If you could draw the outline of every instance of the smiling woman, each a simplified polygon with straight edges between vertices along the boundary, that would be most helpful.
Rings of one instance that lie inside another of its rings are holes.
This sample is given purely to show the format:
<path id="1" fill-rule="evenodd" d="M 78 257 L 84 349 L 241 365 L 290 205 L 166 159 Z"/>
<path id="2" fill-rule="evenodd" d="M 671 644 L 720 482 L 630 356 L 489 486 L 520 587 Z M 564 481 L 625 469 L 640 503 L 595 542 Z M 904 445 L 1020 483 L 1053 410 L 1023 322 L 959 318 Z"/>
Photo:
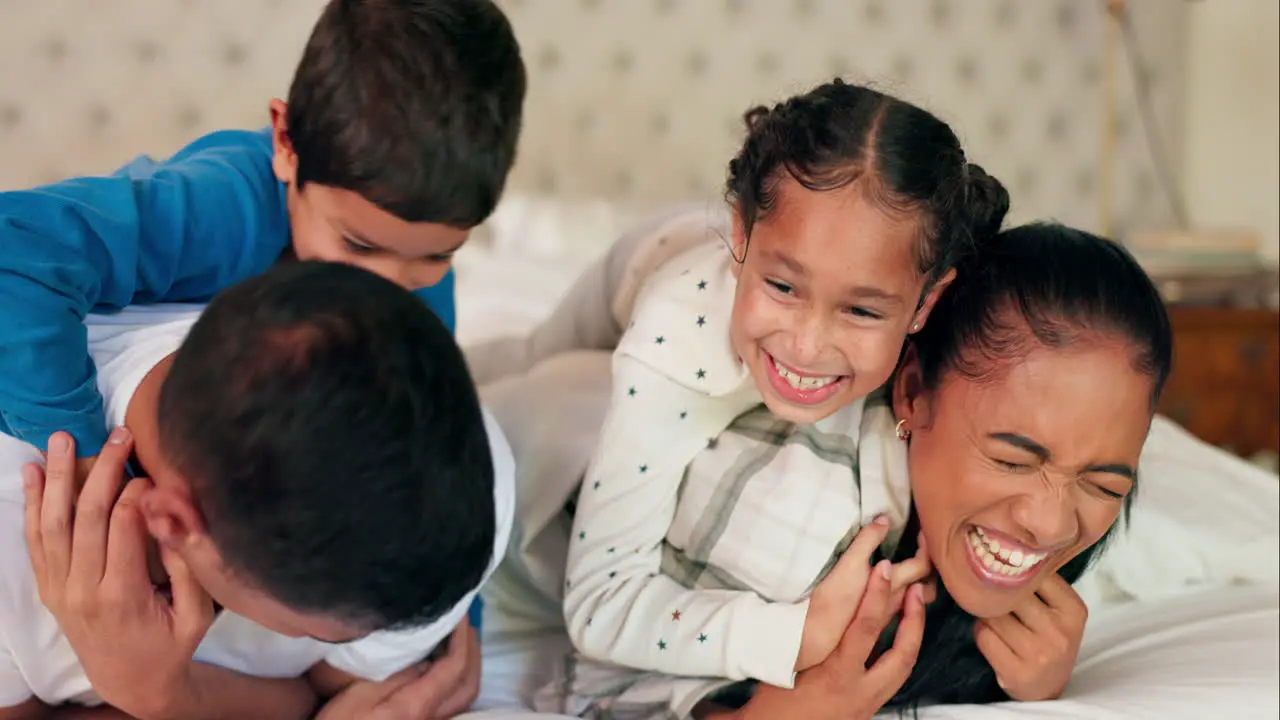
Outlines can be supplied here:
<path id="1" fill-rule="evenodd" d="M 911 677 L 892 704 L 987 701 L 1004 698 L 989 656 L 975 640 L 975 627 L 999 627 L 1004 618 L 1050 602 L 1046 590 L 1054 573 L 1073 583 L 1102 549 L 1136 494 L 1138 460 L 1160 392 L 1169 373 L 1172 341 L 1167 314 L 1152 283 L 1128 254 L 1116 244 L 1078 230 L 1054 225 L 1030 225 L 1000 233 L 959 270 L 959 279 L 937 304 L 932 321 L 912 341 L 893 385 L 893 405 L 907 452 L 914 512 L 912 521 L 922 532 L 941 581 L 939 599 L 930 608 L 920 657 Z M 915 552 L 912 532 L 897 552 L 904 559 Z"/>

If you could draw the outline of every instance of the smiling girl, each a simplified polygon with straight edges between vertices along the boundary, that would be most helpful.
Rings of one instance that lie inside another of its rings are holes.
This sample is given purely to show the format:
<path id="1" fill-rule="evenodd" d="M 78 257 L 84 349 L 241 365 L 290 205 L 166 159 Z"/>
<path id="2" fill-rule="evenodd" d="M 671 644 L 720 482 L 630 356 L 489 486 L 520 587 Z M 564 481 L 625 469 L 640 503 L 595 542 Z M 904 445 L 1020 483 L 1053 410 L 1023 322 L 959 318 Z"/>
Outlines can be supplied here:
<path id="1" fill-rule="evenodd" d="M 729 166 L 728 219 L 684 212 L 623 240 L 561 307 L 605 306 L 618 334 L 565 321 L 525 341 L 521 352 L 544 356 L 556 345 L 616 348 L 610 412 L 577 502 L 565 584 L 565 614 L 570 636 L 580 654 L 561 712 L 688 716 L 710 677 L 723 684 L 749 678 L 784 687 L 829 656 L 855 612 L 871 569 L 864 546 L 892 554 L 907 521 L 911 493 L 907 482 L 861 482 L 860 468 L 889 461 L 880 447 L 885 431 L 863 420 L 866 397 L 890 379 L 909 333 L 919 332 L 975 239 L 995 234 L 1009 205 L 1003 186 L 967 160 L 952 129 L 928 112 L 882 93 L 836 80 L 773 107 L 747 112 L 747 141 Z M 898 597 L 930 571 L 922 546 L 913 558 L 878 570 L 890 574 Z M 472 366 L 481 383 L 500 368 Z M 904 473 L 876 472 L 876 478 L 903 478 Z M 857 552 L 845 552 L 862 530 Z"/>

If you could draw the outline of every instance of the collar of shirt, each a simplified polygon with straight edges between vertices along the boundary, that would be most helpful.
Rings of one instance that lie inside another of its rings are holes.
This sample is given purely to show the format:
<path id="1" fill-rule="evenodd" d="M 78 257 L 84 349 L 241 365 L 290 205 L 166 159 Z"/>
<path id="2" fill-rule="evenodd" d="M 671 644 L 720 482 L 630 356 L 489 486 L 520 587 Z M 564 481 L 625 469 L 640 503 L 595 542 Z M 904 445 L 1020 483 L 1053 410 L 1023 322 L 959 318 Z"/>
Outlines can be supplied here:
<path id="1" fill-rule="evenodd" d="M 737 393 L 752 382 L 748 369 L 738 358 L 730 343 L 730 322 L 737 281 L 731 270 L 732 258 L 727 248 L 718 243 L 709 243 L 687 252 L 656 272 L 639 296 L 630 326 L 619 345 L 619 350 L 643 362 L 680 385 L 711 397 L 719 397 Z"/>

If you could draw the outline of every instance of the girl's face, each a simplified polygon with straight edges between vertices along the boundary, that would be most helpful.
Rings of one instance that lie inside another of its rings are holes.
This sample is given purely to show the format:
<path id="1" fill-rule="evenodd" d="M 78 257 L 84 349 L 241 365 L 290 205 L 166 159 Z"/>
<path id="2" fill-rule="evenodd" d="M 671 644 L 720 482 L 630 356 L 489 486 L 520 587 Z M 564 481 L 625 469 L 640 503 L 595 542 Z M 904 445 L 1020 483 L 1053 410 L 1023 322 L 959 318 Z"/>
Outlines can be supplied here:
<path id="1" fill-rule="evenodd" d="M 915 352 L 909 350 L 894 385 L 895 413 L 910 431 L 909 464 L 913 502 L 932 560 L 947 590 L 963 610 L 979 618 L 1002 616 L 1033 593 L 1043 579 L 1100 539 L 1116 520 L 1134 486 L 1137 464 L 1150 424 L 1152 379 L 1132 369 L 1133 348 L 1120 339 L 1096 337 L 1064 349 L 1050 349 L 1036 343 L 1032 353 L 975 381 L 956 372 L 946 372 L 935 390 L 923 391 Z"/>
<path id="2" fill-rule="evenodd" d="M 880 387 L 893 372 L 906 336 L 916 324 L 922 327 L 939 293 L 952 280 L 954 270 L 935 285 L 920 304 L 925 278 L 918 272 L 915 251 L 919 229 L 915 217 L 891 214 L 868 199 L 860 181 L 835 191 L 810 191 L 786 174 L 778 184 L 775 204 L 768 215 L 755 224 L 749 242 L 735 213 L 733 242 L 738 280 L 731 322 L 731 343 L 737 355 L 746 364 L 767 407 L 778 417 L 800 424 L 812 424 Z"/>

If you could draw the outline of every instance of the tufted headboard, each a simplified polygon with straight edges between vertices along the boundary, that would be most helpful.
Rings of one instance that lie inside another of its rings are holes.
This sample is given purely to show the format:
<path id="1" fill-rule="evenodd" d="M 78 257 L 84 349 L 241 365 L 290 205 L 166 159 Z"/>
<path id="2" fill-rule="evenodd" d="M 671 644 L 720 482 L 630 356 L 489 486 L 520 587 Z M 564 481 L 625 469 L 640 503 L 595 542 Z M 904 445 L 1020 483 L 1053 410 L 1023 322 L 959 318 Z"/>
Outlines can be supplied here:
<path id="1" fill-rule="evenodd" d="M 1121 53 L 1109 74 L 1102 1 L 1077 0 L 501 0 L 516 29 L 531 76 L 526 126 L 511 192 L 567 198 L 599 198 L 634 207 L 719 194 L 726 164 L 740 140 L 742 111 L 838 75 L 871 82 L 923 104 L 954 123 L 973 159 L 1006 182 L 1014 196 L 1014 220 L 1049 216 L 1097 229 L 1104 191 L 1113 204 L 1116 232 L 1168 218 L 1141 128 L 1129 70 Z M 0 189 L 35 184 L 69 175 L 107 171 L 139 153 L 167 154 L 198 134 L 219 127 L 265 125 L 267 100 L 283 94 L 322 0 L 10 0 L 0 4 Z M 1130 0 L 1160 131 L 1166 140 L 1180 138 L 1186 10 L 1173 0 Z M 1104 94 L 1114 76 L 1117 112 L 1114 175 L 1100 174 Z M 1176 144 L 1169 144 L 1170 167 L 1178 168 Z"/>

